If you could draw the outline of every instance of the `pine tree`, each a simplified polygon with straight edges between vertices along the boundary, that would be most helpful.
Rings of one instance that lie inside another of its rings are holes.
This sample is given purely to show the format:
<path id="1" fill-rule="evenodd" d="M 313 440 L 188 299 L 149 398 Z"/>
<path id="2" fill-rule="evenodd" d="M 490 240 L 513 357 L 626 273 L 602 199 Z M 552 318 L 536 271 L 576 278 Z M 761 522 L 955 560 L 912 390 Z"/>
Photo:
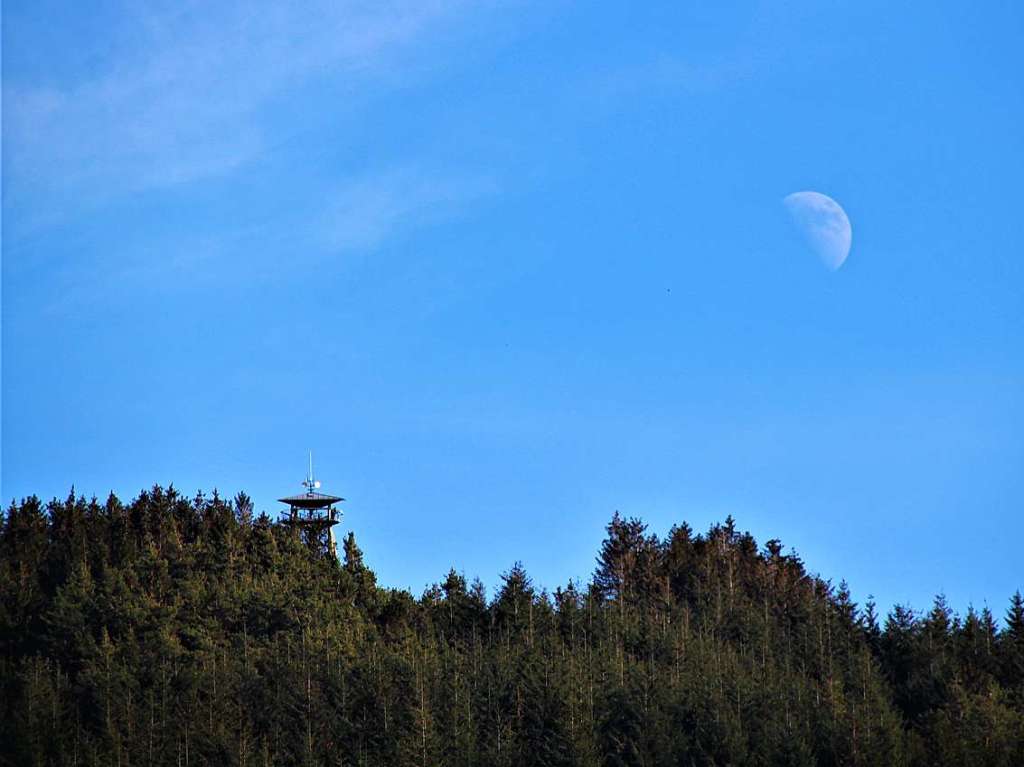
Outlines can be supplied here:
<path id="1" fill-rule="evenodd" d="M 1001 660 L 1001 681 L 1009 693 L 1019 712 L 1024 710 L 1024 598 L 1018 590 L 1011 598 L 1010 605 L 1006 613 L 1005 628 L 1000 637 L 999 646 L 999 653 Z"/>
<path id="2" fill-rule="evenodd" d="M 598 727 L 598 741 L 604 767 L 642 767 L 645 763 L 643 737 L 644 724 L 642 710 L 636 699 L 625 690 L 615 688 L 604 702 L 601 718 Z"/>

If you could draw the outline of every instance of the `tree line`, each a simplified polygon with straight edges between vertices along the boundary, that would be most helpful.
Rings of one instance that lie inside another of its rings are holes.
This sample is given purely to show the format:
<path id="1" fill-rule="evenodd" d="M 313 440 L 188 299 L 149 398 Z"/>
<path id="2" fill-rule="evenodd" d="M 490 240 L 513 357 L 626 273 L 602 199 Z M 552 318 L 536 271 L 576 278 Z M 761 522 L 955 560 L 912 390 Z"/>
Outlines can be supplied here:
<path id="1" fill-rule="evenodd" d="M 0 765 L 331 765 L 447 767 L 734 765 L 1024 765 L 1024 601 L 1018 591 L 999 617 L 984 609 L 957 616 L 940 596 L 926 613 L 898 605 L 882 618 L 873 603 L 855 605 L 845 584 L 822 581 L 776 539 L 760 545 L 730 519 L 698 534 L 683 522 L 659 538 L 638 519 L 612 516 L 592 580 L 544 590 L 516 563 L 505 572 L 495 594 L 454 570 L 419 596 L 380 587 L 350 532 L 338 559 L 261 513 L 243 493 L 230 500 L 155 487 L 126 504 L 112 495 L 103 503 L 73 495 L 44 504 L 34 496 L 12 504 L 0 518 Z"/>

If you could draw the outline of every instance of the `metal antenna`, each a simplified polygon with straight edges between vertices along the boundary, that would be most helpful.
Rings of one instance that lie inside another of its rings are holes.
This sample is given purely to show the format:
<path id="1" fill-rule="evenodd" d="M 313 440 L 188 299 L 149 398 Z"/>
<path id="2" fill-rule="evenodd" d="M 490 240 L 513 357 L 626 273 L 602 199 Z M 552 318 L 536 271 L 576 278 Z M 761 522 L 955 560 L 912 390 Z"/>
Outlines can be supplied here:
<path id="1" fill-rule="evenodd" d="M 313 467 L 312 452 L 310 449 L 309 454 L 309 471 L 306 480 L 302 483 L 307 489 L 308 494 L 314 491 L 315 484 L 313 476 Z"/>

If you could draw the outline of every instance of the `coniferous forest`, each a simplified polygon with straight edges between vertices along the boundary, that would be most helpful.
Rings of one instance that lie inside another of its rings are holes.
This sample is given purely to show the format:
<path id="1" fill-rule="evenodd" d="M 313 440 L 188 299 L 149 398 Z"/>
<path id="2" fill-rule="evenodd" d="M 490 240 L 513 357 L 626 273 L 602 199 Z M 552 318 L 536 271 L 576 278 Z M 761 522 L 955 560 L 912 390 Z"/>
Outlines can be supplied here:
<path id="1" fill-rule="evenodd" d="M 954 614 L 941 597 L 925 612 L 899 606 L 880 617 L 872 604 L 854 605 L 847 588 L 817 578 L 776 539 L 760 544 L 728 520 L 700 534 L 682 522 L 661 539 L 638 520 L 613 516 L 590 583 L 570 583 L 547 592 L 519 564 L 510 565 L 493 595 L 454 570 L 420 595 L 378 587 L 351 533 L 337 559 L 264 514 L 256 515 L 249 498 L 186 497 L 157 487 L 126 505 L 113 496 L 102 503 L 73 496 L 46 504 L 30 497 L 3 512 L 0 549 L 0 762 L 11 765 L 379 765 L 434 767 L 578 765 L 1024 765 L 1024 601 L 1018 592 L 999 610 Z"/>

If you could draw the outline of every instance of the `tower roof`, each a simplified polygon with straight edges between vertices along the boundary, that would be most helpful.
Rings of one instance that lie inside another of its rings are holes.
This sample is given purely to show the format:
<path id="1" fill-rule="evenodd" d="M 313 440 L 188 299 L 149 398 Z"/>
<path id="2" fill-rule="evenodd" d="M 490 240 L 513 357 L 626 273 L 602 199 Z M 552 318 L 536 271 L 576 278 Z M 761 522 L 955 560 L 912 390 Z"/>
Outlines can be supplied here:
<path id="1" fill-rule="evenodd" d="M 309 492 L 281 498 L 278 501 L 294 507 L 308 509 L 315 509 L 324 508 L 333 504 L 344 501 L 344 498 L 332 495 L 315 492 Z"/>

